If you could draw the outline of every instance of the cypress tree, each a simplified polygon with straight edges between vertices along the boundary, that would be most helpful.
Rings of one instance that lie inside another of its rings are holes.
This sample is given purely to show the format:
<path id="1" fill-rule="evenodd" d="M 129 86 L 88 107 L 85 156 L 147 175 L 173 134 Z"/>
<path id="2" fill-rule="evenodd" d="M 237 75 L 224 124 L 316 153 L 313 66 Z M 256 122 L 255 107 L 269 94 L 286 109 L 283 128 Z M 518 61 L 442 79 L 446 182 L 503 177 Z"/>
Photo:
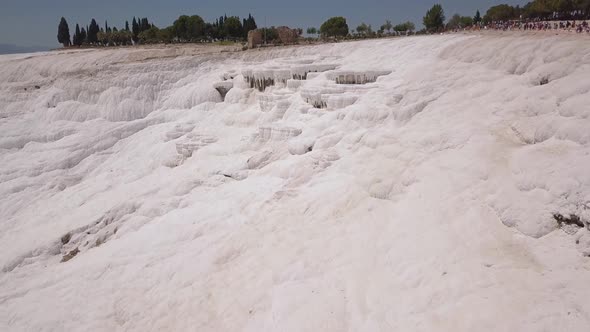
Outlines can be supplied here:
<path id="1" fill-rule="evenodd" d="M 92 44 L 96 44 L 98 41 L 97 35 L 100 30 L 97 23 L 96 23 L 95 19 L 92 19 L 87 31 L 87 37 L 88 43 Z"/>
<path id="2" fill-rule="evenodd" d="M 253 29 L 257 29 L 257 25 L 255 20 L 253 16 L 250 15 L 251 24 L 251 28 Z"/>
<path id="3" fill-rule="evenodd" d="M 141 18 L 139 27 L 139 31 L 140 33 L 149 29 L 150 27 L 150 26 L 149 22 L 147 18 Z"/>
<path id="4" fill-rule="evenodd" d="M 127 20 L 125 23 L 125 31 L 129 31 L 129 24 Z"/>
<path id="5" fill-rule="evenodd" d="M 67 22 L 64 17 L 62 17 L 59 24 L 58 29 L 58 33 L 57 37 L 59 43 L 63 44 L 64 48 L 71 45 L 69 29 Z"/>
<path id="6" fill-rule="evenodd" d="M 476 14 L 473 20 L 476 24 L 480 22 L 481 22 L 482 18 L 481 20 L 481 15 L 479 9 L 478 11 L 477 9 Z"/>
<path id="7" fill-rule="evenodd" d="M 81 32 L 78 24 L 76 24 L 76 27 L 73 39 L 73 44 L 77 46 L 80 46 L 82 43 Z"/>
<path id="8" fill-rule="evenodd" d="M 250 13 L 247 19 L 246 19 L 244 24 L 244 28 L 246 35 L 250 30 L 254 30 L 257 29 L 257 26 L 254 18 Z"/>
<path id="9" fill-rule="evenodd" d="M 224 37 L 224 17 L 222 16 L 220 16 L 219 21 L 219 25 L 217 31 L 217 38 L 219 39 L 223 39 Z"/>
<path id="10" fill-rule="evenodd" d="M 249 31 L 257 29 L 257 26 L 255 21 L 251 14 L 249 14 L 247 19 L 244 19 L 243 22 L 244 37 L 247 37 L 247 35 Z"/>
<path id="11" fill-rule="evenodd" d="M 137 22 L 135 17 L 133 17 L 132 26 L 133 41 L 137 41 L 137 37 L 139 33 L 139 26 Z"/>
<path id="12" fill-rule="evenodd" d="M 87 43 L 87 34 L 85 29 L 83 28 L 82 27 L 80 34 L 80 43 L 81 45 Z"/>
<path id="13" fill-rule="evenodd" d="M 79 34 L 78 35 L 79 30 L 77 31 L 75 30 L 74 34 L 72 36 L 72 46 L 77 46 L 78 42 Z"/>

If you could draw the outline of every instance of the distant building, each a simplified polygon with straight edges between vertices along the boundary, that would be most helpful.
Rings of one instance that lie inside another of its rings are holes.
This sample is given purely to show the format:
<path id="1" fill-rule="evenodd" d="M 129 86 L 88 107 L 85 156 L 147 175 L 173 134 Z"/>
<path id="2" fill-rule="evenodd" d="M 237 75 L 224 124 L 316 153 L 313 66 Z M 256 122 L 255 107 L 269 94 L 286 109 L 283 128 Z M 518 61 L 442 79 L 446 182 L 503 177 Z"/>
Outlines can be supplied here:
<path id="1" fill-rule="evenodd" d="M 271 43 L 273 44 L 277 43 L 285 45 L 291 44 L 295 44 L 298 42 L 300 34 L 300 29 L 292 29 L 285 26 L 281 26 L 276 28 L 269 28 L 273 30 L 274 40 L 267 40 L 267 43 Z M 258 47 L 264 43 L 264 33 L 262 29 L 256 29 L 248 32 L 248 48 L 254 48 Z"/>
<path id="2" fill-rule="evenodd" d="M 296 44 L 299 38 L 299 34 L 297 29 L 291 29 L 285 26 L 281 26 L 281 27 L 276 28 L 280 42 L 283 44 Z"/>
<path id="3" fill-rule="evenodd" d="M 256 29 L 248 32 L 248 38 L 247 36 L 248 43 L 247 45 L 249 49 L 251 49 L 257 47 L 263 43 L 263 34 L 261 29 Z"/>

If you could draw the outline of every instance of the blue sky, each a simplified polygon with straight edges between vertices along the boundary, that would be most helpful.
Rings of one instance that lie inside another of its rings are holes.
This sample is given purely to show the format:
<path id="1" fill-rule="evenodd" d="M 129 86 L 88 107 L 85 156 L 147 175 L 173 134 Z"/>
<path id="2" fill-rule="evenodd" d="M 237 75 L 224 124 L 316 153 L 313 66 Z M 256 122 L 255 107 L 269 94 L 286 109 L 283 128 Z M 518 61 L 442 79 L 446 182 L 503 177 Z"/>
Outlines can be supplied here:
<path id="1" fill-rule="evenodd" d="M 222 14 L 244 17 L 251 13 L 256 19 L 259 26 L 264 25 L 265 16 L 268 25 L 284 25 L 305 28 L 312 26 L 319 27 L 324 20 L 332 16 L 345 16 L 351 28 L 363 22 L 378 27 L 388 18 L 394 23 L 409 20 L 415 22 L 417 26 L 421 26 L 421 19 L 427 9 L 437 2 L 436 0 L 417 0 L 413 1 L 395 0 L 289 0 L 227 0 L 207 1 L 171 0 L 165 1 L 143 0 L 0 0 L 0 44 L 15 44 L 21 46 L 36 46 L 57 47 L 57 27 L 61 16 L 65 17 L 73 31 L 76 23 L 86 26 L 92 17 L 102 25 L 107 19 L 110 26 L 123 27 L 126 20 L 131 20 L 133 16 L 147 17 L 159 27 L 170 25 L 180 14 L 200 15 L 207 21 L 213 21 Z M 440 1 L 448 18 L 455 13 L 472 16 L 478 8 L 484 13 L 490 6 L 501 3 L 523 4 L 527 1 L 507 0 L 446 0 Z"/>

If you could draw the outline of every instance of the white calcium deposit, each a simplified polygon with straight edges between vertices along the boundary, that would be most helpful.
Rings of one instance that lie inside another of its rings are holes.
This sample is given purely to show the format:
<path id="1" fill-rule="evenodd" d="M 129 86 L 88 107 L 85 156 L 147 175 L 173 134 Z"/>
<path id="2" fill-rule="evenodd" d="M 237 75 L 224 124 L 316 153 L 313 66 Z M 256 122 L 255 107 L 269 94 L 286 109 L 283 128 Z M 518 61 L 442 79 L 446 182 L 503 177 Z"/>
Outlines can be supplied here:
<path id="1" fill-rule="evenodd" d="M 590 150 L 590 44 L 587 37 L 507 34 L 467 35 L 458 34 L 233 52 L 194 46 L 199 51 L 135 48 L 58 52 L 0 57 L 0 331 L 580 331 L 590 331 Z M 581 227 L 557 220 L 579 220 Z"/>

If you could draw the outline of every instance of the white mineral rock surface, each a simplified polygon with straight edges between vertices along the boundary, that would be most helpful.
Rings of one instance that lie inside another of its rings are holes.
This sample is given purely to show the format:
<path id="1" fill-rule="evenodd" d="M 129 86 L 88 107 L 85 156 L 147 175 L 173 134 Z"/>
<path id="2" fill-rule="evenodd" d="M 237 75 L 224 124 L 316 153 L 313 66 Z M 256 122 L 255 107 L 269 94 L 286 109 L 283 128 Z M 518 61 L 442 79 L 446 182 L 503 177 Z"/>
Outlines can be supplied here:
<path id="1" fill-rule="evenodd" d="M 223 53 L 211 48 L 117 49 L 58 52 L 0 57 L 0 331 L 552 331 L 589 331 L 590 324 L 590 145 L 590 47 L 587 39 L 574 36 L 491 34 L 481 36 L 457 34 Z M 568 225 L 575 219 L 583 226 Z"/>

